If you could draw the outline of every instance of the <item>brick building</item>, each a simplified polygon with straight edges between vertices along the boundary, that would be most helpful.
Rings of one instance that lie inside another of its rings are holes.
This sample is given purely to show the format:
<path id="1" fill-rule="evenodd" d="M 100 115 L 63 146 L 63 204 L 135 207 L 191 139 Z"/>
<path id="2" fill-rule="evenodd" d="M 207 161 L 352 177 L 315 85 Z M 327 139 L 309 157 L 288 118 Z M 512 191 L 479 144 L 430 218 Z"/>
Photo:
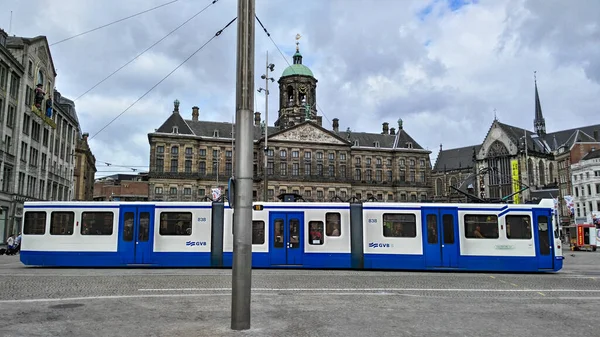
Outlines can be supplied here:
<path id="1" fill-rule="evenodd" d="M 95 181 L 93 190 L 94 194 L 93 199 L 95 201 L 148 201 L 148 178 L 146 174 L 133 175 L 127 174 L 115 174 L 98 179 Z"/>

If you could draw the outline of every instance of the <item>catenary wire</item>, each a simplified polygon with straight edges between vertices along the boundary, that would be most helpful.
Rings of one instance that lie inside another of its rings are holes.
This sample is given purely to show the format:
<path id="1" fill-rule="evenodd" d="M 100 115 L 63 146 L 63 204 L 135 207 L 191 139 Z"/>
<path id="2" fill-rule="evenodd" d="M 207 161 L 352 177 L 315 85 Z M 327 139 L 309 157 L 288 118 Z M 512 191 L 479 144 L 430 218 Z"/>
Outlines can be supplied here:
<path id="1" fill-rule="evenodd" d="M 140 15 L 154 10 L 168 5 L 177 2 L 181 0 L 174 0 L 169 2 L 168 2 L 143 11 L 115 21 L 109 23 L 92 29 L 75 35 L 70 37 L 51 44 L 48 46 L 53 46 L 58 44 L 69 40 L 86 34 L 95 31 L 109 26 L 123 21 Z"/>
<path id="2" fill-rule="evenodd" d="M 271 35 L 263 24 L 260 20 L 256 14 L 255 15 L 255 16 L 257 20 L 263 29 L 268 38 L 270 39 L 282 57 L 288 65 L 288 66 L 292 66 L 291 65 L 287 58 L 284 54 L 280 49 L 271 36 Z M 318 104 L 316 101 L 315 103 L 318 109 L 328 122 L 331 123 L 331 122 L 324 112 Z"/>
<path id="3" fill-rule="evenodd" d="M 137 59 L 169 36 L 182 27 L 197 16 L 214 4 L 220 0 L 214 0 L 201 10 L 185 21 L 180 25 L 171 31 L 166 35 L 160 39 L 126 63 L 114 71 L 109 75 L 97 83 L 89 89 L 73 100 L 76 101 L 91 91 L 125 67 Z"/>
<path id="4" fill-rule="evenodd" d="M 90 140 L 92 139 L 125 113 L 138 102 L 142 99 L 165 80 L 179 68 L 183 65 L 196 54 L 200 51 L 213 40 L 217 37 L 238 18 L 237 17 L 233 19 L 206 42 L 195 51 L 187 58 L 174 69 L 153 86 L 134 102 L 122 112 L 113 119 L 103 127 L 90 138 Z"/>

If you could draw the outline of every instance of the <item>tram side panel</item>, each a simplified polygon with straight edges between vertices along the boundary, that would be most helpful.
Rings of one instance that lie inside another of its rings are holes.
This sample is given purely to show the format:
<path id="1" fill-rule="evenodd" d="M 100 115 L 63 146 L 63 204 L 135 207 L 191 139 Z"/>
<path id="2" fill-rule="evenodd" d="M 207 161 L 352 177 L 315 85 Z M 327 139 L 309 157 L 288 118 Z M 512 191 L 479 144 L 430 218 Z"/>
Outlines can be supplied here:
<path id="1" fill-rule="evenodd" d="M 354 233 L 351 227 L 351 219 L 350 208 L 348 204 L 329 203 L 329 208 L 324 208 L 319 205 L 313 208 L 307 207 L 304 213 L 304 224 L 302 227 L 305 246 L 304 251 L 303 266 L 309 268 L 352 268 L 351 243 L 351 238 Z"/>
<path id="2" fill-rule="evenodd" d="M 117 250 L 119 214 L 118 205 L 93 206 L 89 205 L 68 205 L 64 204 L 58 207 L 53 203 L 32 203 L 24 207 L 25 213 L 23 219 L 22 248 L 20 254 L 21 262 L 26 265 L 45 266 L 66 266 L 70 267 L 89 266 L 117 266 L 123 264 L 122 257 Z"/>
<path id="3" fill-rule="evenodd" d="M 269 254 L 269 222 L 268 211 L 264 210 L 258 211 L 254 210 L 252 214 L 252 266 L 256 268 L 266 267 L 270 267 Z M 233 226 L 234 214 L 233 210 L 227 205 L 224 210 L 222 254 L 222 266 L 231 268 L 233 261 Z"/>
<path id="4" fill-rule="evenodd" d="M 363 205 L 364 248 L 364 269 L 395 269 L 416 270 L 425 268 L 425 261 L 423 253 L 422 224 L 420 207 L 416 205 L 400 204 L 392 205 L 388 203 L 369 203 Z"/>
<path id="5" fill-rule="evenodd" d="M 151 259 L 152 264 L 168 267 L 211 267 L 211 240 L 212 218 L 212 203 L 198 203 L 198 205 L 180 206 L 173 206 L 168 203 L 156 205 L 154 216 L 153 255 Z"/>
<path id="6" fill-rule="evenodd" d="M 510 206 L 501 208 L 488 206 L 487 208 L 459 210 L 459 225 L 458 232 L 460 240 L 460 258 L 459 266 L 463 269 L 476 271 L 537 271 L 536 248 L 532 212 L 531 210 L 515 208 Z"/>

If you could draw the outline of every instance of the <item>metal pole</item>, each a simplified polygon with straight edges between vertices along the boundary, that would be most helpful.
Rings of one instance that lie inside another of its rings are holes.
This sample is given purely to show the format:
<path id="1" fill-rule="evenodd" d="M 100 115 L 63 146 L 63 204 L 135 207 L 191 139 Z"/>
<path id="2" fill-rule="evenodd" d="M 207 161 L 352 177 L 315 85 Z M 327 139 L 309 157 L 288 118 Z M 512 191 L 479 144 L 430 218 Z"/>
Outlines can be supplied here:
<path id="1" fill-rule="evenodd" d="M 268 91 L 269 76 L 268 78 L 269 72 L 268 50 L 267 49 L 265 79 L 266 83 L 265 92 L 265 138 L 264 161 L 265 159 L 264 168 L 264 200 L 266 203 L 268 196 L 268 176 L 267 172 L 268 152 L 268 103 L 269 89 Z"/>
<path id="2" fill-rule="evenodd" d="M 252 243 L 251 239 L 252 229 L 253 153 L 253 117 L 252 112 L 254 96 L 254 80 L 255 0 L 238 0 L 238 31 L 237 54 L 236 109 L 236 123 L 235 127 L 237 148 L 236 157 L 236 185 L 234 209 L 234 232 L 232 278 L 232 302 L 231 329 L 236 330 L 245 330 L 250 328 L 251 314 Z"/>

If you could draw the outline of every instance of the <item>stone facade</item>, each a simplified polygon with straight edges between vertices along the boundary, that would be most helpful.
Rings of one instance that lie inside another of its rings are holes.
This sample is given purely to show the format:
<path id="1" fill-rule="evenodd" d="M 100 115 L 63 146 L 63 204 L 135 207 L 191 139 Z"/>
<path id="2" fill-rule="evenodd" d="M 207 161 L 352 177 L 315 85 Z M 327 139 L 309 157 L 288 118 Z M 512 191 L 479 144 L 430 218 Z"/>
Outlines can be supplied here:
<path id="1" fill-rule="evenodd" d="M 47 39 L 43 36 L 29 38 L 9 36 L 0 28 L 0 138 L 2 142 L 0 149 L 0 172 L 2 172 L 2 181 L 0 188 L 0 244 L 4 241 L 9 234 L 17 233 L 21 226 L 24 202 L 28 200 L 71 200 L 73 193 L 74 146 L 79 126 L 76 115 L 61 102 L 60 94 L 54 89 L 56 74 Z"/>
<path id="2" fill-rule="evenodd" d="M 74 174 L 74 186 L 75 184 L 74 200 L 79 201 L 89 201 L 94 200 L 94 182 L 95 174 L 97 171 L 95 164 L 96 160 L 89 146 L 88 141 L 89 133 L 83 133 L 77 141 L 75 152 L 76 152 L 76 162 Z"/>
<path id="3" fill-rule="evenodd" d="M 367 133 L 348 130 L 339 132 L 339 119 L 334 118 L 330 129 L 324 128 L 316 107 L 316 80 L 309 69 L 302 64 L 302 57 L 297 49 L 293 64 L 287 68 L 279 80 L 280 102 L 278 118 L 273 127 L 261 124 L 260 112 L 256 112 L 253 138 L 254 146 L 254 200 L 263 200 L 265 174 L 267 179 L 267 200 L 272 201 L 278 200 L 277 196 L 283 193 L 296 193 L 311 201 L 328 201 L 338 197 L 345 201 L 354 196 L 362 200 L 373 198 L 383 201 L 415 201 L 431 198 L 430 175 L 430 151 L 424 149 L 407 133 L 400 119 L 397 130 L 389 127 L 389 123 L 384 122 L 381 133 Z M 211 190 L 218 187 L 224 192 L 234 169 L 233 127 L 231 123 L 203 121 L 199 118 L 200 113 L 196 105 L 192 109 L 191 119 L 184 119 L 179 110 L 179 102 L 175 101 L 173 113 L 156 131 L 148 135 L 150 145 L 149 200 L 200 200 L 211 194 Z M 268 138 L 268 150 L 264 150 L 265 132 Z"/>
<path id="4" fill-rule="evenodd" d="M 495 119 L 481 144 L 461 148 L 444 150 L 440 147 L 440 151 L 432 172 L 436 200 L 445 201 L 473 201 L 477 198 L 499 200 L 506 197 L 509 202 L 528 202 L 535 199 L 554 197 L 559 201 L 558 215 L 562 215 L 563 222 L 570 222 L 563 197 L 569 195 L 571 188 L 570 165 L 576 162 L 600 142 L 598 135 L 600 125 L 591 125 L 578 128 L 547 133 L 536 82 L 535 89 L 535 105 L 534 132 L 502 123 Z M 527 188 L 516 197 L 511 195 L 523 189 Z M 460 189 L 462 194 L 449 187 L 454 186 Z M 473 195 L 467 198 L 466 194 Z"/>
<path id="5" fill-rule="evenodd" d="M 597 147 L 593 147 L 578 163 L 572 165 L 572 180 L 573 188 L 572 192 L 574 205 L 575 217 L 578 221 L 580 218 L 582 222 L 600 225 L 600 149 Z"/>

